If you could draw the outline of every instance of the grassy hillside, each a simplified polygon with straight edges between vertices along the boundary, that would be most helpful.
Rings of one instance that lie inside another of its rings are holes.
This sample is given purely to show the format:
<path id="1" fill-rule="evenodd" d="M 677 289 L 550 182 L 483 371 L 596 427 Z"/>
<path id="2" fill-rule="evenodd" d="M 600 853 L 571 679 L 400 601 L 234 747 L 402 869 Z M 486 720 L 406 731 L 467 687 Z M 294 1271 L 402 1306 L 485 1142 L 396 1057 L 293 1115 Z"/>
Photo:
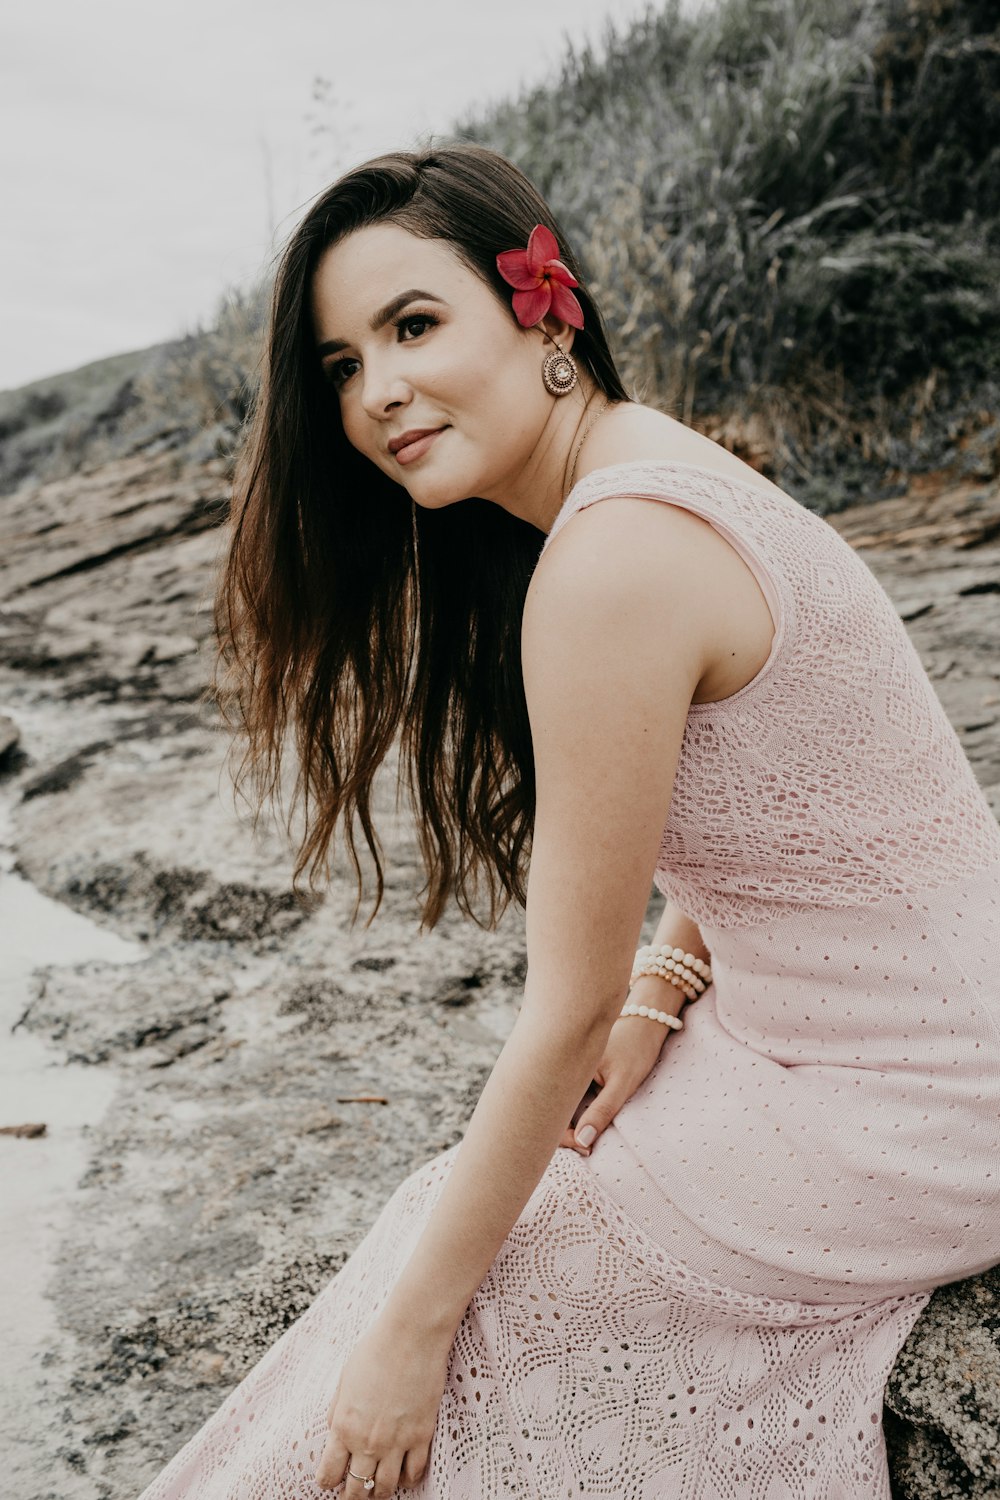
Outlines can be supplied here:
<path id="1" fill-rule="evenodd" d="M 14 489 L 20 482 L 53 465 L 58 453 L 67 473 L 97 441 L 102 431 L 112 431 L 136 404 L 135 379 L 150 355 L 143 349 L 108 358 L 10 390 L 0 391 L 0 494 Z"/>
<path id="2" fill-rule="evenodd" d="M 992 0 L 726 0 L 693 14 L 670 0 L 627 31 L 610 35 L 600 60 L 588 49 L 568 53 L 559 78 L 460 126 L 460 134 L 509 154 L 539 183 L 579 245 L 612 327 L 623 366 L 637 392 L 742 449 L 804 491 L 818 473 L 827 505 L 838 502 L 827 477 L 837 473 L 845 492 L 879 472 L 951 463 L 991 466 L 989 427 L 1000 405 L 1000 17 Z"/>
<path id="3" fill-rule="evenodd" d="M 166 343 L 108 358 L 0 394 L 0 496 L 30 480 L 62 478 L 138 450 L 152 454 L 173 448 L 190 460 L 230 453 L 238 439 L 257 374 L 268 291 L 261 285 L 248 291 L 232 293 L 223 298 L 213 324 Z"/>
<path id="4" fill-rule="evenodd" d="M 626 378 L 637 395 L 712 433 L 824 512 L 887 487 L 914 470 L 945 469 L 987 479 L 1000 469 L 1000 20 L 995 0 L 713 0 L 691 15 L 680 0 L 661 0 L 636 24 L 607 36 L 601 50 L 569 49 L 556 78 L 457 125 L 455 135 L 494 146 L 520 164 L 544 190 L 578 246 L 609 323 Z M 255 384 L 267 288 L 259 287 L 224 301 L 214 327 L 152 352 L 140 368 L 88 367 L 89 385 L 44 382 L 0 397 L 0 493 L 36 467 L 57 473 L 131 445 L 198 445 L 227 452 L 237 440 Z"/>

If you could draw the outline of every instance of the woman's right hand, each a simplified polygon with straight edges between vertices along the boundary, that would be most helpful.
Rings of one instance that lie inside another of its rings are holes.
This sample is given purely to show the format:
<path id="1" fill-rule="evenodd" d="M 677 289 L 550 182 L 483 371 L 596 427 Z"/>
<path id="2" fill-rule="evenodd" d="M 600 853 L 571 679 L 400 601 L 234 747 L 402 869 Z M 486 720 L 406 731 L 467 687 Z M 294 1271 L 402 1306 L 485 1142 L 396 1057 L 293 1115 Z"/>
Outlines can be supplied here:
<path id="1" fill-rule="evenodd" d="M 605 1050 L 594 1075 L 596 1091 L 592 1085 L 578 1114 L 567 1128 L 559 1144 L 589 1157 L 594 1143 L 653 1068 L 671 1031 L 661 1022 L 643 1017 L 629 1016 L 617 1018 L 611 1029 Z M 656 976 L 642 976 L 631 989 L 629 999 L 632 1003 L 651 1006 L 676 1015 L 685 1001 L 680 991 Z M 593 1130 L 593 1138 L 581 1140 L 579 1134 L 589 1127 Z"/>

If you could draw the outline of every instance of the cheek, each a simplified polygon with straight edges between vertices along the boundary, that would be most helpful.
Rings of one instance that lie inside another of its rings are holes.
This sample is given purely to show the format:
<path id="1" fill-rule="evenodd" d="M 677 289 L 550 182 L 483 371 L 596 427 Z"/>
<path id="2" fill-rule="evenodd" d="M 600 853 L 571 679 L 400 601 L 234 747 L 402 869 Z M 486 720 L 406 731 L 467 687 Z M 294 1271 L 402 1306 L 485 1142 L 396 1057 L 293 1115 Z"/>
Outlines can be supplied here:
<path id="1" fill-rule="evenodd" d="M 526 399 L 529 388 L 522 364 L 513 360 L 499 358 L 482 348 L 466 369 L 460 388 L 462 406 L 469 414 L 486 420 L 492 428 L 503 428 L 522 417 L 528 403 Z"/>
<path id="2" fill-rule="evenodd" d="M 525 357 L 521 346 L 510 342 L 505 329 L 499 330 L 487 324 L 470 332 L 465 328 L 453 337 L 442 337 L 424 352 L 414 376 L 414 384 L 427 392 L 454 401 L 466 410 L 501 401 L 509 405 L 523 377 Z"/>
<path id="3" fill-rule="evenodd" d="M 359 405 L 348 397 L 342 402 L 340 418 L 344 437 L 349 445 L 384 473 L 396 478 L 383 451 L 378 445 L 378 435 L 371 420 Z"/>
<path id="4" fill-rule="evenodd" d="M 340 418 L 345 438 L 351 446 L 368 456 L 373 448 L 373 440 L 372 423 L 356 401 L 348 396 L 340 401 Z"/>

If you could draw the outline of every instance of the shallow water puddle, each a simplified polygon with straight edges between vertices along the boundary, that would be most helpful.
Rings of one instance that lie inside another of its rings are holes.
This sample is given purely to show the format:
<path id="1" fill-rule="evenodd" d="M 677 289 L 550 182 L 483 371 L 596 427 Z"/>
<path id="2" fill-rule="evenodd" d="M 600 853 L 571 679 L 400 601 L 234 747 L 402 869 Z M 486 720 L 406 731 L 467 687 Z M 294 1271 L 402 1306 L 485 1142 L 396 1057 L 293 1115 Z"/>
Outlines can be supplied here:
<path id="1" fill-rule="evenodd" d="M 2 1201 L 0 1220 L 0 1325 L 4 1330 L 4 1393 L 2 1429 L 16 1424 L 17 1406 L 28 1417 L 33 1407 L 31 1386 L 38 1375 L 37 1358 L 60 1337 L 46 1289 L 59 1245 L 69 1223 L 74 1190 L 87 1164 L 86 1128 L 100 1120 L 111 1100 L 118 1081 L 109 1069 L 64 1063 L 57 1047 L 16 1025 L 30 1003 L 32 973 L 41 966 L 68 966 L 96 960 L 112 963 L 135 963 L 145 956 L 143 945 L 124 940 L 44 894 L 12 871 L 9 807 L 0 806 L 0 1126 L 45 1123 L 46 1135 L 34 1138 L 0 1136 L 0 1174 Z"/>

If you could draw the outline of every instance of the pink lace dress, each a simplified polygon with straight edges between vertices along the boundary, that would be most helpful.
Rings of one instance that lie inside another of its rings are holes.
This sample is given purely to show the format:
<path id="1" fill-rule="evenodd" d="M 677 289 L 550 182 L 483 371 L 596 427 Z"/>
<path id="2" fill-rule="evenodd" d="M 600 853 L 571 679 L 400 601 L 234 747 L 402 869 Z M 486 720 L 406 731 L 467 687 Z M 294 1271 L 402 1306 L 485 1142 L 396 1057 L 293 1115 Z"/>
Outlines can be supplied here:
<path id="1" fill-rule="evenodd" d="M 1000 831 L 896 610 L 868 568 L 826 521 L 772 490 L 682 463 L 636 462 L 592 472 L 570 492 L 545 546 L 580 508 L 624 494 L 680 505 L 706 518 L 740 553 L 761 585 L 776 625 L 770 657 L 751 683 L 724 701 L 691 707 L 655 881 L 702 926 L 715 979 L 588 1160 L 559 1149 L 470 1305 L 456 1337 L 429 1465 L 418 1500 L 603 1497 L 619 1500 L 887 1500 L 889 1488 L 881 1421 L 883 1382 L 932 1288 L 1000 1262 L 1000 1065 Z M 325 1413 L 340 1365 L 385 1298 L 417 1239 L 459 1150 L 455 1145 L 403 1180 L 345 1267 L 147 1489 L 141 1500 L 321 1500 L 313 1475 L 326 1439 Z"/>

